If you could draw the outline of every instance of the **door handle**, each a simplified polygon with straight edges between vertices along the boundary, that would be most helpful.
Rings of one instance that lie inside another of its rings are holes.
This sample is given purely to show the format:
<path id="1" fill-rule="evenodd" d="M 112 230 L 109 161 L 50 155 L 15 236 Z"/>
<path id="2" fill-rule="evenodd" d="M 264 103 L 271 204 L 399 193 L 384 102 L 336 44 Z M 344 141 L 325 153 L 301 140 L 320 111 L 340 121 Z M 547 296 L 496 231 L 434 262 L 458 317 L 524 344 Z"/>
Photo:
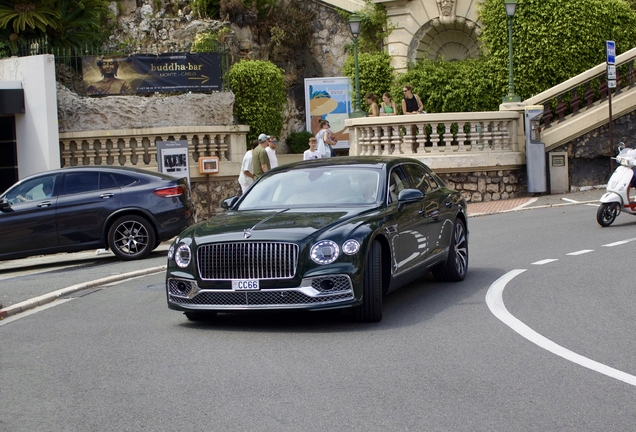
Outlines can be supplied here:
<path id="1" fill-rule="evenodd" d="M 43 207 L 47 207 L 52 205 L 52 202 L 48 201 L 47 202 L 43 202 L 36 205 L 41 208 Z"/>
<path id="2" fill-rule="evenodd" d="M 100 198 L 104 199 L 111 198 L 115 195 L 112 193 L 105 193 L 103 194 L 102 195 L 101 193 Z"/>
<path id="3" fill-rule="evenodd" d="M 451 203 L 453 202 L 447 201 L 446 200 L 445 205 L 447 208 L 451 208 L 453 204 Z"/>

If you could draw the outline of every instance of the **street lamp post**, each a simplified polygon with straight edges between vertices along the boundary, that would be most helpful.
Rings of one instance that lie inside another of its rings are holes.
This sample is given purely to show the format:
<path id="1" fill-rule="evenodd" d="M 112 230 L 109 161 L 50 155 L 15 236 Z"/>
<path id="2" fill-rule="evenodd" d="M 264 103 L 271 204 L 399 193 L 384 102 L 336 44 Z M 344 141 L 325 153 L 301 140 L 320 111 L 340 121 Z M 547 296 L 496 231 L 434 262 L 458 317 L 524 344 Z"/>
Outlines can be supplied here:
<path id="1" fill-rule="evenodd" d="M 360 85 L 359 76 L 358 53 L 358 38 L 360 31 L 361 18 L 355 13 L 350 15 L 348 23 L 354 40 L 354 61 L 355 83 L 356 98 L 355 103 L 355 108 L 350 117 L 354 118 L 357 117 L 362 117 L 367 116 L 365 112 L 361 110 L 360 101 Z"/>
<path id="2" fill-rule="evenodd" d="M 513 67 L 513 41 L 512 37 L 513 19 L 516 10 L 517 0 L 504 0 L 504 4 L 506 9 L 508 30 L 509 58 L 509 90 L 508 95 L 503 98 L 503 102 L 520 102 L 520 97 L 515 94 Z"/>

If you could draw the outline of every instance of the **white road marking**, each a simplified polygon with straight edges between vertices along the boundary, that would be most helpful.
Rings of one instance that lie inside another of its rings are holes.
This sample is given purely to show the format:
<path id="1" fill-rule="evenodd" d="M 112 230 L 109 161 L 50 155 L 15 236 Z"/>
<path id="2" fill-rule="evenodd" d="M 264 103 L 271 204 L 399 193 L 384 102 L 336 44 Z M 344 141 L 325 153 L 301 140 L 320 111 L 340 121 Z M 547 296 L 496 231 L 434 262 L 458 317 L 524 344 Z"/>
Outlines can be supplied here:
<path id="1" fill-rule="evenodd" d="M 565 255 L 574 256 L 581 255 L 587 253 L 593 252 L 593 250 L 589 250 L 585 249 L 587 250 L 582 250 L 570 253 L 568 253 Z"/>
<path id="2" fill-rule="evenodd" d="M 543 260 L 542 260 L 532 263 L 532 265 L 542 265 L 550 263 L 556 261 L 558 261 L 558 259 L 545 259 Z"/>
<path id="3" fill-rule="evenodd" d="M 567 198 L 561 198 L 561 200 L 571 203 L 579 203 L 579 201 Z"/>
<path id="4" fill-rule="evenodd" d="M 526 339 L 544 349 L 565 359 L 589 369 L 634 386 L 636 386 L 636 376 L 631 375 L 603 364 L 587 358 L 565 348 L 553 342 L 530 328 L 507 311 L 503 301 L 503 292 L 506 284 L 518 275 L 526 271 L 525 269 L 518 269 L 509 272 L 502 276 L 490 286 L 486 296 L 486 302 L 493 315 L 513 330 Z"/>
<path id="5" fill-rule="evenodd" d="M 618 241 L 613 243 L 602 245 L 604 247 L 611 247 L 625 244 L 630 242 L 630 240 L 621 240 L 623 241 Z"/>

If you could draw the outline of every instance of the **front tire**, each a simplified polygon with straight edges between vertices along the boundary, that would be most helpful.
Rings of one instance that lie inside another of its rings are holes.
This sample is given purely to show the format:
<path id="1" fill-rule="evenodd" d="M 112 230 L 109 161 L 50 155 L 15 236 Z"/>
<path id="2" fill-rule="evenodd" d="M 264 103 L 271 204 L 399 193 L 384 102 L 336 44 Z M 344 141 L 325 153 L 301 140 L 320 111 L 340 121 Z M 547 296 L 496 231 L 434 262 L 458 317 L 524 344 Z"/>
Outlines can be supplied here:
<path id="1" fill-rule="evenodd" d="M 140 216 L 134 215 L 128 215 L 120 218 L 115 221 L 111 227 L 108 234 L 108 243 L 110 248 L 116 256 L 122 260 L 134 260 L 143 258 L 150 254 L 154 247 L 156 241 L 154 229 L 148 220 Z"/>
<path id="2" fill-rule="evenodd" d="M 456 219 L 451 238 L 448 257 L 443 267 L 433 270 L 433 275 L 437 281 L 452 282 L 462 281 L 466 276 L 468 268 L 468 242 L 467 231 L 464 222 L 460 219 Z"/>
<path id="3" fill-rule="evenodd" d="M 599 207 L 597 213 L 597 222 L 603 227 L 607 227 L 611 225 L 614 221 L 618 215 L 619 211 L 619 204 L 615 202 L 611 203 L 602 203 Z"/>
<path id="4" fill-rule="evenodd" d="M 382 318 L 382 249 L 379 241 L 376 240 L 371 243 L 371 248 L 368 254 L 364 270 L 363 281 L 363 303 L 355 309 L 356 320 L 363 322 L 379 322 Z"/>

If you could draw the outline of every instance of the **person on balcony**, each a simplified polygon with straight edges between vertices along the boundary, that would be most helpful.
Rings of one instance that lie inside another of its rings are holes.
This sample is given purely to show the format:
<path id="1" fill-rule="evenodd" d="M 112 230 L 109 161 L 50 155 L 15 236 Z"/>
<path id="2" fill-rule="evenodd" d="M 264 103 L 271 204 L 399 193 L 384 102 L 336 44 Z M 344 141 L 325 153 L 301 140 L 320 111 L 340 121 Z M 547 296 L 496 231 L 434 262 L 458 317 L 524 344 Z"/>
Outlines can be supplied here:
<path id="1" fill-rule="evenodd" d="M 397 110 L 396 109 L 396 105 L 394 101 L 392 101 L 391 96 L 387 91 L 382 96 L 383 101 L 380 107 L 380 116 L 388 116 L 395 115 Z"/>
<path id="2" fill-rule="evenodd" d="M 425 113 L 423 105 L 420 97 L 412 92 L 412 86 L 408 85 L 405 85 L 402 90 L 404 97 L 402 101 L 402 110 L 403 114 L 418 114 Z"/>
<path id="3" fill-rule="evenodd" d="M 369 111 L 368 116 L 379 116 L 380 113 L 379 108 L 377 101 L 378 101 L 378 97 L 374 94 L 369 93 L 365 97 L 366 104 L 369 105 Z"/>

